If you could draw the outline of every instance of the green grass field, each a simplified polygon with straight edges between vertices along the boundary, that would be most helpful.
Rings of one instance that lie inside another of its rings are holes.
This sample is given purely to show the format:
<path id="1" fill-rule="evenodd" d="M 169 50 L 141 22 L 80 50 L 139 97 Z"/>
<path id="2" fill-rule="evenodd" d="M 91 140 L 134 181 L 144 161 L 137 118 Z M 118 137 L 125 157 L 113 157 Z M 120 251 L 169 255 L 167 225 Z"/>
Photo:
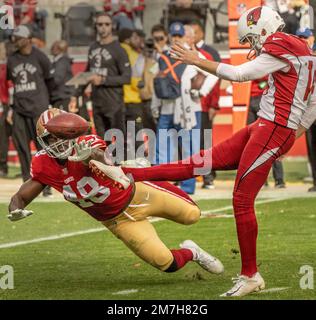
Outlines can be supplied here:
<path id="1" fill-rule="evenodd" d="M 226 269 L 224 275 L 216 276 L 207 273 L 194 263 L 189 264 L 178 273 L 166 274 L 152 268 L 135 256 L 118 240 L 110 232 L 104 231 L 74 236 L 62 239 L 41 242 L 0 249 L 0 265 L 13 265 L 15 290 L 0 290 L 0 299 L 186 299 L 219 299 L 219 295 L 231 287 L 231 280 L 239 271 L 240 263 L 234 223 L 234 219 L 229 217 L 215 218 L 210 216 L 200 220 L 196 225 L 184 226 L 168 221 L 161 221 L 153 223 L 159 234 L 168 246 L 175 247 L 184 239 L 192 239 L 221 259 Z M 258 261 L 261 273 L 266 281 L 267 289 L 278 288 L 286 288 L 285 290 L 255 294 L 245 297 L 247 299 L 316 299 L 315 290 L 302 290 L 299 285 L 300 277 L 299 270 L 302 265 L 309 265 L 316 268 L 316 198 L 300 198 L 257 205 L 259 228 L 258 251 Z M 6 219 L 6 205 L 0 204 L 0 244 L 27 240 L 100 227 L 100 224 L 72 205 L 65 203 L 35 203 L 30 206 L 35 213 L 32 217 L 13 224 Z M 229 200 L 210 201 L 203 200 L 199 202 L 202 210 L 212 210 L 231 205 Z M 136 290 L 126 295 L 116 293 L 127 290 Z M 219 212 L 231 214 L 231 208 Z"/>

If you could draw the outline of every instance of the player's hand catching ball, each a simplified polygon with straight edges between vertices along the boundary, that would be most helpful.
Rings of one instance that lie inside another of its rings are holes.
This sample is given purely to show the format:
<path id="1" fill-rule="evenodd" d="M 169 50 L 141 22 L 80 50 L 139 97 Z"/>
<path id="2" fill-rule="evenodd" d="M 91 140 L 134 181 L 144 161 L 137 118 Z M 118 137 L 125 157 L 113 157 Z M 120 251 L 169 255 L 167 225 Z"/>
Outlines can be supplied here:
<path id="1" fill-rule="evenodd" d="M 16 221 L 20 220 L 29 216 L 33 214 L 33 211 L 28 210 L 24 209 L 17 209 L 15 210 L 10 212 L 7 216 L 9 220 L 13 222 Z"/>
<path id="2" fill-rule="evenodd" d="M 91 155 L 92 151 L 92 146 L 91 148 L 92 141 L 90 140 L 88 141 L 82 141 L 78 143 L 75 143 L 74 148 L 75 152 L 73 155 L 68 157 L 68 159 L 69 161 L 80 162 L 88 159 Z"/>

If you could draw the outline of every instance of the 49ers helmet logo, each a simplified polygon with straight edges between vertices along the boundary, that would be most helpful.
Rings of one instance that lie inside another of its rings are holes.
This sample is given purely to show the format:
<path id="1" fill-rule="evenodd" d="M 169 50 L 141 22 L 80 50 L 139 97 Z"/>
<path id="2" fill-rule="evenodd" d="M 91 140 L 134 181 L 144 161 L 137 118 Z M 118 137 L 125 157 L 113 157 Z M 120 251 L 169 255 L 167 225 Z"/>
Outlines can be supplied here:
<path id="1" fill-rule="evenodd" d="M 251 11 L 250 11 L 248 15 L 247 16 L 247 26 L 257 25 L 258 22 L 261 16 L 262 7 L 258 7 Z"/>

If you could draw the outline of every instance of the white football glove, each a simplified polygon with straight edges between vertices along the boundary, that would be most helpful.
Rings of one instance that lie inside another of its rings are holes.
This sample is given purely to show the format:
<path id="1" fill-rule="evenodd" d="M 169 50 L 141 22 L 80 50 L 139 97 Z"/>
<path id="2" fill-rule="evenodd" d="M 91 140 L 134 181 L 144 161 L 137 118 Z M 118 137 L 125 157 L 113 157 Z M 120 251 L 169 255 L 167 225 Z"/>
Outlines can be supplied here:
<path id="1" fill-rule="evenodd" d="M 68 157 L 69 162 L 70 161 L 79 162 L 83 161 L 87 159 L 91 156 L 92 150 L 91 143 L 92 145 L 92 140 L 86 141 L 83 140 L 83 141 L 74 144 L 74 148 L 75 152 L 73 155 Z"/>
<path id="2" fill-rule="evenodd" d="M 10 212 L 7 216 L 9 220 L 13 222 L 16 221 L 20 220 L 29 216 L 33 214 L 33 211 L 28 210 L 24 209 L 17 209 L 15 210 Z"/>

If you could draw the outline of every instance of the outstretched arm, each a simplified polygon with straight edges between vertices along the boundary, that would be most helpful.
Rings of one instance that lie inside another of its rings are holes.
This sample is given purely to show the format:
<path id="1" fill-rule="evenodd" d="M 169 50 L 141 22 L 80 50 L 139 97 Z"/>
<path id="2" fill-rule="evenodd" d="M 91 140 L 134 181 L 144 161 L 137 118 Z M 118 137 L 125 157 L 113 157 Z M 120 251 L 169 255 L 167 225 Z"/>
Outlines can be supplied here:
<path id="1" fill-rule="evenodd" d="M 45 187 L 46 186 L 34 180 L 29 179 L 21 186 L 17 193 L 12 196 L 9 206 L 9 213 L 8 218 L 12 221 L 16 221 L 24 218 L 33 213 L 34 212 L 25 209 L 26 206 L 42 192 Z"/>
<path id="2" fill-rule="evenodd" d="M 237 66 L 206 60 L 200 58 L 197 51 L 187 49 L 181 45 L 178 44 L 173 46 L 171 52 L 174 58 L 183 62 L 184 63 L 194 65 L 205 71 L 215 75 L 222 79 L 233 81 L 242 82 L 252 80 L 259 79 L 267 75 L 282 69 L 284 72 L 289 65 L 285 62 L 273 56 L 266 53 L 263 53 L 253 60 Z"/>

